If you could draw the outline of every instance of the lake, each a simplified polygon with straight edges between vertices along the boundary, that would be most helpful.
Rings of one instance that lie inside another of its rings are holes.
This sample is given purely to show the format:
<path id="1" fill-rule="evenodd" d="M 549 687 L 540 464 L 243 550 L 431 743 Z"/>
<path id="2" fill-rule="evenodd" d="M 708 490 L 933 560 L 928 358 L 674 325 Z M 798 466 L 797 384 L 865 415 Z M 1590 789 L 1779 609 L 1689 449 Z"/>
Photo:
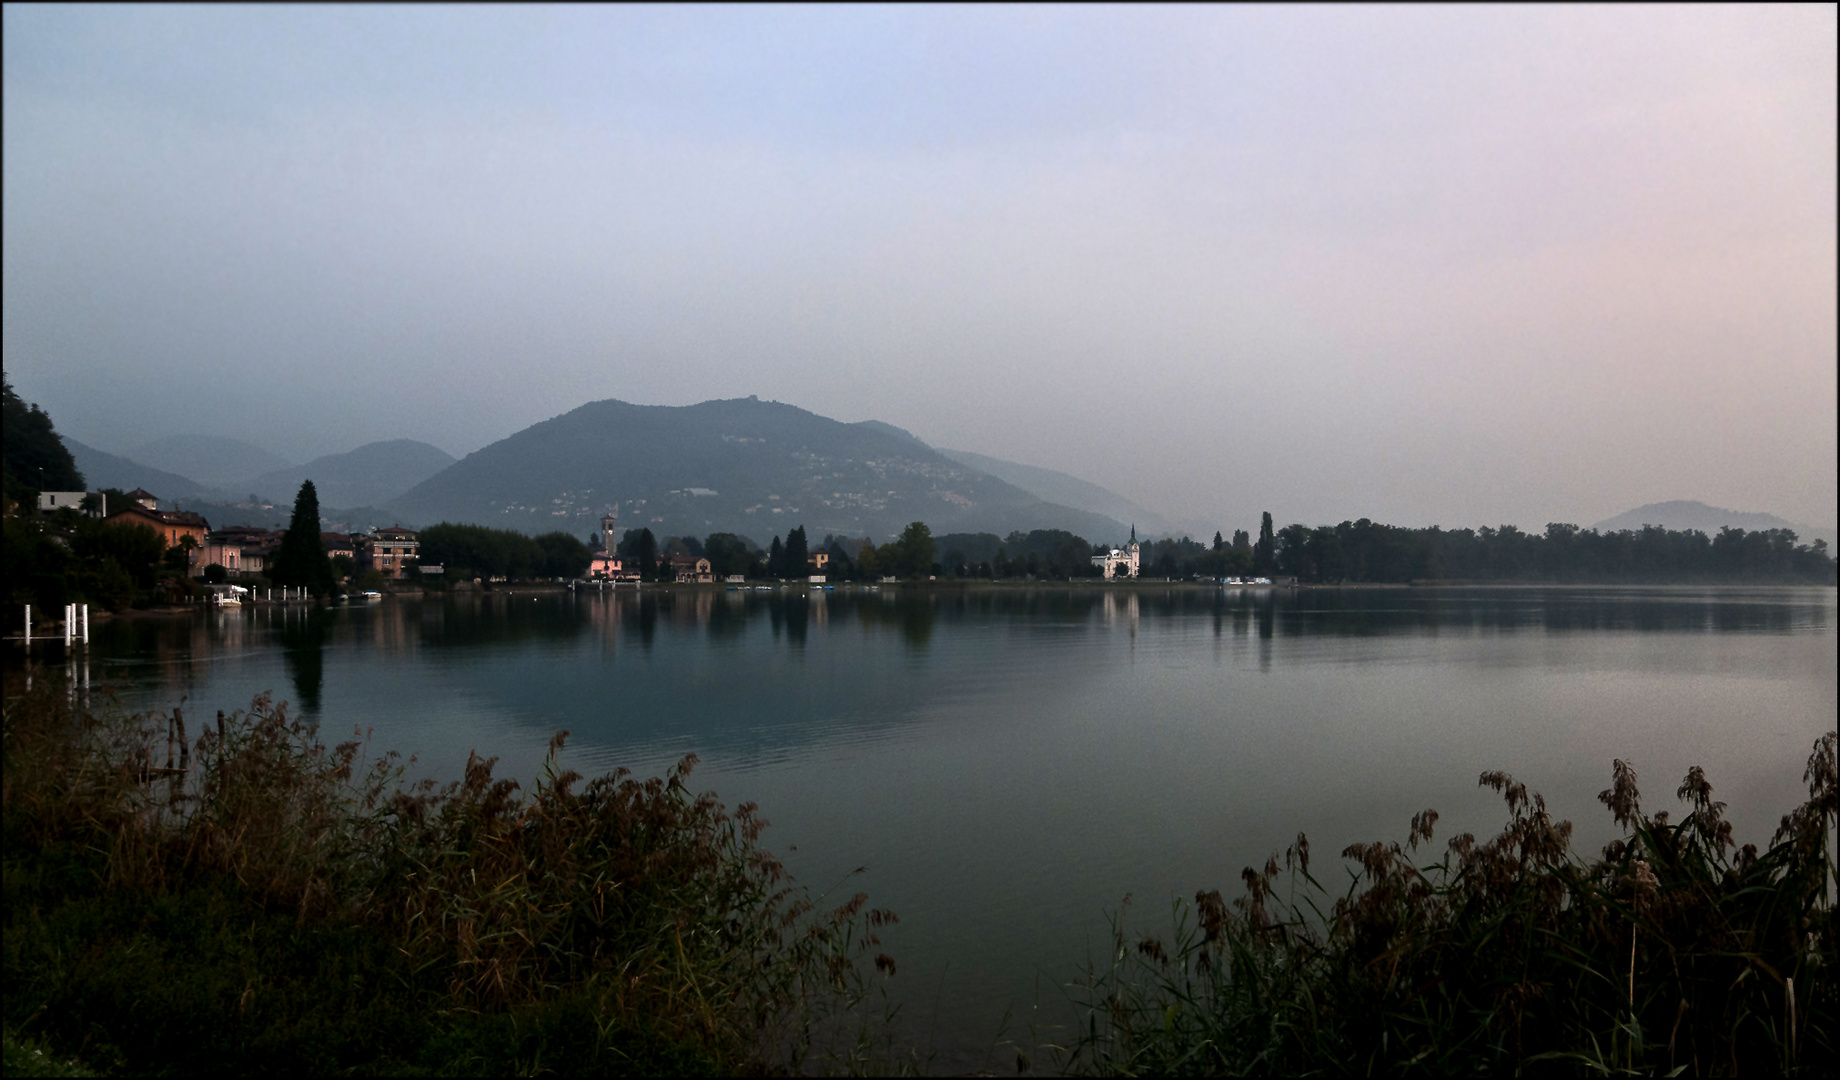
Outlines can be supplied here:
<path id="1" fill-rule="evenodd" d="M 1831 588 L 1504 588 L 1235 590 L 1090 586 L 729 591 L 508 592 L 313 608 L 272 606 L 112 620 L 95 627 L 88 673 L 136 707 L 169 707 L 184 696 L 188 717 L 204 718 L 270 690 L 320 721 L 329 743 L 369 728 L 374 749 L 419 754 L 418 772 L 451 779 L 472 749 L 500 759 L 500 775 L 534 778 L 552 733 L 572 731 L 562 763 L 589 775 L 621 764 L 647 776 L 692 751 L 703 760 L 691 780 L 731 804 L 755 800 L 772 823 L 763 840 L 806 885 L 846 898 L 860 888 L 903 920 L 883 937 L 900 966 L 893 988 L 911 1034 L 945 1071 L 978 1067 L 1002 1036 L 1028 1042 L 1028 1027 L 1066 1018 L 1063 984 L 1108 940 L 1107 915 L 1132 893 L 1134 920 L 1163 923 L 1170 899 L 1210 887 L 1237 896 L 1240 871 L 1308 833 L 1319 879 L 1340 887 L 1332 853 L 1355 841 L 1402 840 L 1414 812 L 1439 809 L 1437 844 L 1461 831 L 1492 832 L 1506 820 L 1498 797 L 1475 784 L 1481 770 L 1507 769 L 1577 825 L 1578 850 L 1592 854 L 1617 831 L 1594 795 L 1608 784 L 1612 757 L 1634 762 L 1649 810 L 1668 807 L 1687 767 L 1703 764 L 1742 841 L 1766 844 L 1779 816 L 1806 796 L 1800 778 L 1809 747 L 1836 717 L 1836 591 Z"/>

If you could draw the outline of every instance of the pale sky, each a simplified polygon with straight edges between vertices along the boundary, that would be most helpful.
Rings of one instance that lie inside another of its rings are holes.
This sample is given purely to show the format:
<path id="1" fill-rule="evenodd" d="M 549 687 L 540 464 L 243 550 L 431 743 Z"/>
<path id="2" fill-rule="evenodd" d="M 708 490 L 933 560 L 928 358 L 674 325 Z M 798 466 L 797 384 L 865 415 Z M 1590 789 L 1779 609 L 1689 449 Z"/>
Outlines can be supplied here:
<path id="1" fill-rule="evenodd" d="M 158 436 L 201 431 L 249 439 L 296 461 L 385 438 L 418 438 L 460 455 L 593 399 L 672 405 L 758 393 L 845 421 L 881 418 L 932 443 L 1074 472 L 1175 517 L 1255 528 L 1259 510 L 1314 525 L 1363 516 L 1404 525 L 1591 522 L 1647 502 L 1684 498 L 1821 525 L 1836 521 L 1836 20 L 1834 7 L 1182 7 L 1176 8 L 4 7 L 4 368 L 21 396 L 45 406 L 65 434 L 118 453 Z"/>

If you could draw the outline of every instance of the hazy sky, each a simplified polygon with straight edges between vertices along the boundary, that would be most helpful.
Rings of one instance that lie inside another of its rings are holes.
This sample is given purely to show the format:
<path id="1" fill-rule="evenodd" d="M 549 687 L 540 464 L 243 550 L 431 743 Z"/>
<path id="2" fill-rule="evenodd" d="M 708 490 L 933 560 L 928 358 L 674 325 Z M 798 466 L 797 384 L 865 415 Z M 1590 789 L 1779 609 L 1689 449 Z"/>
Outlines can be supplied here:
<path id="1" fill-rule="evenodd" d="M 208 431 L 256 441 L 295 460 L 403 436 L 464 453 L 593 399 L 675 404 L 758 393 L 843 420 L 884 419 L 933 443 L 1076 472 L 1175 516 L 1245 526 L 1267 508 L 1282 522 L 1588 523 L 1642 503 L 1682 497 L 1824 525 L 1836 519 L 1836 8 L 1596 7 L 769 8 L 55 7 L 4 6 L 4 368 L 73 437 L 118 452 L 160 435 Z"/>

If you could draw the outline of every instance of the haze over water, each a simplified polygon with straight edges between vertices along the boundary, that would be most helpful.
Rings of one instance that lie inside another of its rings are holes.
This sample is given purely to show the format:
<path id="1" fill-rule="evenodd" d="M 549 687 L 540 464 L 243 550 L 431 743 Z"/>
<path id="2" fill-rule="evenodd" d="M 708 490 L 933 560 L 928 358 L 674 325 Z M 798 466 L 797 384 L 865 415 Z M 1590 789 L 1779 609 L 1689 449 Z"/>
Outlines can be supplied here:
<path id="1" fill-rule="evenodd" d="M 1806 751 L 1836 715 L 1835 589 L 1557 588 L 1219 591 L 1145 586 L 929 591 L 516 593 L 305 610 L 262 608 L 110 622 L 97 627 L 90 678 L 119 682 L 129 705 L 162 708 L 185 696 L 188 717 L 242 706 L 263 690 L 307 708 L 330 742 L 373 728 L 372 750 L 419 754 L 418 771 L 450 779 L 472 749 L 501 759 L 500 774 L 530 781 L 554 731 L 572 731 L 562 764 L 590 774 L 620 765 L 652 775 L 690 751 L 702 758 L 691 787 L 760 803 L 772 825 L 764 839 L 804 883 L 844 899 L 860 888 L 903 918 L 884 940 L 901 965 L 893 989 L 915 1036 L 948 1069 L 980 1065 L 1010 1007 L 1012 1037 L 1066 1016 L 1060 985 L 1107 939 L 1106 914 L 1132 893 L 1136 922 L 1156 927 L 1170 899 L 1210 887 L 1236 896 L 1239 872 L 1308 833 L 1318 878 L 1340 889 L 1335 853 L 1353 841 L 1402 840 L 1411 815 L 1429 806 L 1441 812 L 1434 850 L 1462 830 L 1486 835 L 1506 820 L 1498 799 L 1474 784 L 1482 769 L 1509 770 L 1577 825 L 1576 849 L 1591 855 L 1615 830 L 1596 799 L 1615 756 L 1635 763 L 1649 809 L 1667 808 L 1686 768 L 1703 764 L 1743 842 L 1766 843 L 1779 815 L 1799 801 Z"/>

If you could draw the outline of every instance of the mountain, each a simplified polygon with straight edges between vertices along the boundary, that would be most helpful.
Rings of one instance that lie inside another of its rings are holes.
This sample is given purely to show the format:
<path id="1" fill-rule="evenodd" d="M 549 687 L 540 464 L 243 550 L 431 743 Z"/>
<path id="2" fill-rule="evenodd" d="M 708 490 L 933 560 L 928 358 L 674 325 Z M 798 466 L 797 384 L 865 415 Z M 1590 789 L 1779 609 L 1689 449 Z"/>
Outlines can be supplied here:
<path id="1" fill-rule="evenodd" d="M 1789 529 L 1795 532 L 1800 543 L 1811 543 L 1816 539 L 1824 539 L 1831 548 L 1835 546 L 1835 529 L 1830 526 L 1825 528 L 1792 523 L 1773 514 L 1725 510 L 1695 501 L 1676 500 L 1645 505 L 1597 523 L 1592 527 L 1601 532 L 1641 529 L 1645 525 L 1653 525 L 1675 530 L 1694 529 L 1714 536 L 1724 526 L 1753 531 L 1773 529 Z"/>
<path id="2" fill-rule="evenodd" d="M 347 453 L 323 456 L 300 466 L 292 466 L 262 474 L 249 482 L 251 489 L 273 498 L 292 500 L 304 480 L 312 479 L 322 508 L 376 507 L 404 493 L 454 463 L 456 459 L 433 445 L 413 440 L 401 439 L 367 444 Z"/>
<path id="3" fill-rule="evenodd" d="M 1063 472 L 1004 460 L 966 451 L 941 449 L 937 452 L 965 465 L 996 477 L 1045 501 L 1073 507 L 1116 520 L 1135 524 L 1141 535 L 1203 535 L 1101 486 Z"/>
<path id="4" fill-rule="evenodd" d="M 249 481 L 264 474 L 289 467 L 290 462 L 264 449 L 239 440 L 207 435 L 179 435 L 156 440 L 134 449 L 129 453 L 133 459 L 170 472 L 193 478 L 204 485 L 240 495 L 249 490 Z"/>
<path id="5" fill-rule="evenodd" d="M 155 493 L 165 507 L 174 499 L 193 499 L 205 493 L 204 486 L 185 476 L 155 468 L 124 457 L 107 453 L 67 437 L 62 440 L 86 478 L 89 490 L 114 487 L 127 492 L 139 488 Z"/>
<path id="6" fill-rule="evenodd" d="M 425 525 L 444 520 L 537 532 L 560 529 L 582 536 L 598 528 L 600 515 L 617 507 L 622 528 L 648 527 L 659 536 L 734 531 L 761 543 L 802 524 L 814 542 L 829 534 L 888 539 L 914 520 L 926 521 L 935 533 L 1064 529 L 1098 542 L 1122 539 L 1128 527 L 1105 516 L 1047 502 L 1012 485 L 941 455 L 910 435 L 875 422 L 846 424 L 792 406 L 749 397 L 681 407 L 645 406 L 610 400 L 591 403 L 484 447 L 383 506 L 409 524 Z"/>

